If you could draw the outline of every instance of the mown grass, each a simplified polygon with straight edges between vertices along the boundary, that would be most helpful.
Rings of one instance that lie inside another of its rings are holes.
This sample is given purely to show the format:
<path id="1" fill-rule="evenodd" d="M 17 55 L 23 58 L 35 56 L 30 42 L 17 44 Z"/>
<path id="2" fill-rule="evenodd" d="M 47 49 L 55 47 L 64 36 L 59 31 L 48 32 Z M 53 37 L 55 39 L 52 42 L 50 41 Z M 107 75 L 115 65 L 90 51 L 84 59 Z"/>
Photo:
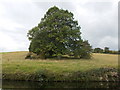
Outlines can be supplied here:
<path id="1" fill-rule="evenodd" d="M 73 78 L 73 80 L 79 79 L 82 80 L 81 77 L 80 73 L 85 74 L 82 76 L 86 75 L 86 72 L 92 73 L 99 72 L 99 68 L 102 73 L 104 68 L 106 68 L 114 70 L 113 68 L 115 68 L 117 71 L 118 65 L 118 55 L 106 54 L 93 54 L 91 59 L 65 59 L 60 60 L 48 59 L 43 60 L 39 59 L 32 60 L 28 59 L 24 59 L 26 55 L 29 52 L 9 52 L 11 53 L 6 53 L 2 54 L 2 65 L 3 75 L 3 79 L 7 79 L 22 80 L 29 80 L 42 81 L 44 77 L 45 78 L 48 78 L 45 80 L 53 80 L 57 81 L 65 80 L 69 80 Z M 85 79 L 84 77 L 83 81 Z M 99 78 L 101 77 L 100 75 Z M 102 67 L 103 69 L 101 69 Z"/>

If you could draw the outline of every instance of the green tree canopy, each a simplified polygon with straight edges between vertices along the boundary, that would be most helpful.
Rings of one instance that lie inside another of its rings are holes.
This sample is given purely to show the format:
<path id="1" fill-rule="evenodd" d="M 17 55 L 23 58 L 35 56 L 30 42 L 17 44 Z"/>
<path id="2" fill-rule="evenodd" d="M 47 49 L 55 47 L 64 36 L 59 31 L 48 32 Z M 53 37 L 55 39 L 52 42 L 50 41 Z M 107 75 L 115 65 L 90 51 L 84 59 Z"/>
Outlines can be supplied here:
<path id="1" fill-rule="evenodd" d="M 109 53 L 109 47 L 105 47 L 104 49 L 104 53 Z"/>
<path id="2" fill-rule="evenodd" d="M 94 51 L 94 53 L 103 53 L 103 49 L 99 48 L 95 48 Z"/>
<path id="3" fill-rule="evenodd" d="M 78 22 L 74 20 L 73 15 L 72 13 L 67 10 L 59 9 L 58 7 L 54 6 L 48 10 L 44 16 L 44 18 L 42 18 L 40 23 L 35 27 L 33 29 L 29 30 L 28 35 L 27 35 L 29 40 L 31 41 L 29 48 L 29 51 L 37 54 L 38 55 L 42 55 L 43 58 L 47 57 L 58 56 L 58 57 L 62 55 L 72 55 L 76 57 L 86 58 L 90 57 L 91 49 L 91 47 L 88 41 L 83 41 L 81 38 L 81 34 L 80 30 L 81 28 L 78 24 Z"/>

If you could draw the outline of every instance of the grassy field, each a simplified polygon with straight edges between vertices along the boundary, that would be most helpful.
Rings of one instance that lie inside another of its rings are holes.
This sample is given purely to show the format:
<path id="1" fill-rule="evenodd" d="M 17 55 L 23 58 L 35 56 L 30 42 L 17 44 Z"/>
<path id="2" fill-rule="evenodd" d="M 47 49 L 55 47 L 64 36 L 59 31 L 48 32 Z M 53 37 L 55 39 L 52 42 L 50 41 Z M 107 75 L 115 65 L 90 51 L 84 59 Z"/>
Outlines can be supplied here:
<path id="1" fill-rule="evenodd" d="M 107 70 L 108 73 L 109 69 L 114 71 L 111 71 L 115 73 L 114 69 L 117 70 L 118 66 L 118 55 L 106 54 L 95 54 L 93 53 L 92 57 L 90 60 L 86 59 L 70 59 L 62 60 L 44 59 L 46 60 L 36 59 L 34 60 L 24 59 L 26 55 L 29 52 L 10 52 L 8 53 L 3 53 L 2 56 L 2 65 L 3 75 L 3 79 L 21 80 L 29 80 L 42 81 L 44 77 L 45 78 L 48 78 L 45 80 L 52 80 L 54 79 L 55 81 L 59 80 L 57 81 L 63 80 L 67 80 L 73 77 L 74 80 L 78 79 L 83 80 L 85 80 L 80 77 L 81 75 L 85 75 L 89 73 L 90 75 L 90 72 L 93 78 L 95 72 L 97 72 L 98 75 L 100 71 L 101 72 L 105 72 Z M 100 74 L 99 76 L 99 79 L 101 78 Z M 97 79 L 98 81 L 98 78 L 96 78 Z M 105 76 L 104 74 L 103 76 Z"/>

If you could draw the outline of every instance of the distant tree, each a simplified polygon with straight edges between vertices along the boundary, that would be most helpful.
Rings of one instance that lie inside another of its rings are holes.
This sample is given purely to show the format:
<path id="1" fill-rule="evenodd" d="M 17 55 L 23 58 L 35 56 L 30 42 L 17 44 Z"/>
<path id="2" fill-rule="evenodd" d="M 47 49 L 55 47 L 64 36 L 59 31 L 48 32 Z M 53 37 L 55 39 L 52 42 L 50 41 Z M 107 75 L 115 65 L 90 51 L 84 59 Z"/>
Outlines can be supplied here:
<path id="1" fill-rule="evenodd" d="M 120 54 L 120 48 L 118 51 L 118 54 Z"/>
<path id="2" fill-rule="evenodd" d="M 119 54 L 120 51 L 119 50 L 117 51 L 113 50 L 109 50 L 109 47 L 105 47 L 104 50 L 100 48 L 95 48 L 91 51 L 94 53 L 102 53 L 115 54 Z"/>
<path id="3" fill-rule="evenodd" d="M 109 47 L 105 47 L 104 49 L 104 53 L 109 53 Z"/>
<path id="4" fill-rule="evenodd" d="M 44 16 L 44 18 L 42 18 L 40 23 L 35 27 L 28 32 L 28 38 L 31 42 L 30 41 L 29 51 L 38 54 L 36 55 L 40 55 L 41 58 L 51 57 L 53 56 L 57 56 L 59 58 L 63 55 L 69 54 L 68 55 L 72 54 L 74 57 L 85 58 L 90 58 L 91 51 L 91 47 L 88 41 L 85 41 L 81 39 L 81 34 L 80 30 L 81 28 L 78 24 L 78 22 L 74 20 L 73 15 L 72 13 L 67 10 L 59 9 L 58 7 L 54 6 L 48 10 Z"/>
<path id="5" fill-rule="evenodd" d="M 119 54 L 119 52 L 117 51 L 109 50 L 109 54 Z"/>
<path id="6" fill-rule="evenodd" d="M 103 49 L 99 48 L 95 48 L 93 52 L 96 53 L 103 53 Z"/>

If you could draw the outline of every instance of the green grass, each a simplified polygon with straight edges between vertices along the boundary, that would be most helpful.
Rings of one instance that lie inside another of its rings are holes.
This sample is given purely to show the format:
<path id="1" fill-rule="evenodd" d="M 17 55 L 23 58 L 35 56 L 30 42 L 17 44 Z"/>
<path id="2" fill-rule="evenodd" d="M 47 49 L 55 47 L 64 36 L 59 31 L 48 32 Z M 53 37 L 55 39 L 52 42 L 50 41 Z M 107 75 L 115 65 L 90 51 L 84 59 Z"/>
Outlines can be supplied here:
<path id="1" fill-rule="evenodd" d="M 18 80 L 23 79 L 24 81 L 25 77 L 28 79 L 35 78 L 35 75 L 41 73 L 39 74 L 44 74 L 48 77 L 50 78 L 54 76 L 54 80 L 57 77 L 56 81 L 57 80 L 65 79 L 64 76 L 67 78 L 67 76 L 73 75 L 73 73 L 78 72 L 84 72 L 82 73 L 93 71 L 91 70 L 96 70 L 102 68 L 118 68 L 118 55 L 106 54 L 93 54 L 91 59 L 71 59 L 59 60 L 55 60 L 45 59 L 47 60 L 36 59 L 34 60 L 24 59 L 26 55 L 29 52 L 9 52 L 11 53 L 6 53 L 2 54 L 2 68 L 4 76 L 3 79 L 14 79 Z M 31 75 L 33 76 L 30 76 Z"/>

